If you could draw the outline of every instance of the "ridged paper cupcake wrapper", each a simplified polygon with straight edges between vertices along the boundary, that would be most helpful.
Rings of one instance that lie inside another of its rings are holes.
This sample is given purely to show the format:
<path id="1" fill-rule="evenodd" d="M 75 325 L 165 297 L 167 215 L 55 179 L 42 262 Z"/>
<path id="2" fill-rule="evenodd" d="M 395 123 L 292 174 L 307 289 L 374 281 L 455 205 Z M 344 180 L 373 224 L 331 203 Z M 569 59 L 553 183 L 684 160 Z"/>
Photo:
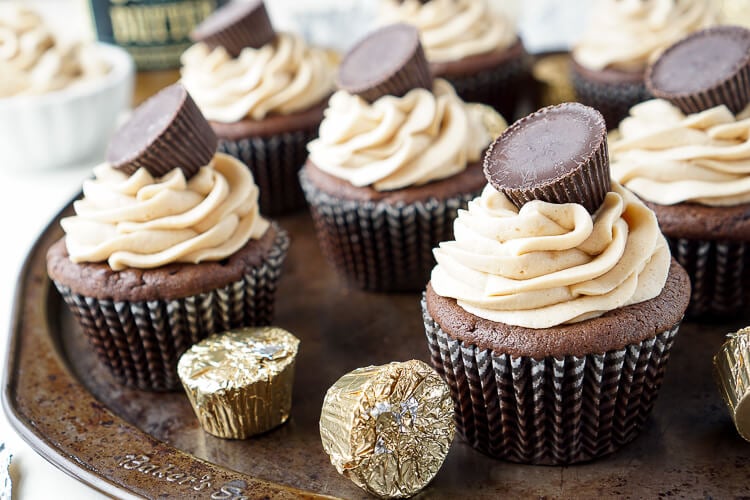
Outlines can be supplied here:
<path id="1" fill-rule="evenodd" d="M 454 402 L 457 428 L 471 446 L 490 456 L 515 462 L 541 464 L 565 464 L 587 461 L 615 451 L 636 437 L 651 411 L 662 381 L 669 354 L 680 324 L 645 341 L 605 353 L 559 358 L 549 357 L 538 360 L 527 357 L 516 357 L 464 344 L 445 333 L 429 314 L 424 297 L 422 301 L 423 318 L 433 366 L 449 384 Z"/>
<path id="2" fill-rule="evenodd" d="M 452 239 L 454 222 L 459 209 L 467 208 L 468 202 L 478 196 L 479 192 L 463 194 L 443 200 L 431 199 L 414 203 L 393 205 L 381 202 L 345 200 L 334 198 L 314 186 L 301 171 L 300 179 L 315 223 L 317 236 L 324 256 L 347 281 L 361 289 L 385 292 L 417 291 L 425 287 L 435 263 L 432 251 L 440 242 Z"/>
<path id="3" fill-rule="evenodd" d="M 739 314 L 745 307 L 746 301 L 750 295 L 750 242 L 718 240 L 706 241 L 667 237 L 673 256 L 687 271 L 691 279 L 692 293 L 687 313 L 689 317 Z"/>
<path id="4" fill-rule="evenodd" d="M 630 108 L 641 102 L 648 100 L 652 98 L 643 82 L 635 83 L 605 84 L 587 79 L 573 69 L 572 74 L 573 85 L 579 102 L 595 108 L 601 112 L 605 119 L 608 129 L 616 129 L 622 120 L 628 116 Z"/>
<path id="5" fill-rule="evenodd" d="M 249 167 L 259 188 L 260 194 L 259 203 L 262 215 L 274 216 L 297 212 L 306 206 L 305 198 L 299 184 L 298 173 L 308 157 L 306 145 L 318 136 L 318 128 L 316 126 L 308 129 L 280 134 L 269 137 L 254 137 L 237 140 L 219 139 L 219 150 L 237 158 Z"/>
<path id="6" fill-rule="evenodd" d="M 750 100 L 750 66 L 744 66 L 735 76 L 715 87 L 693 94 L 681 96 L 656 95 L 668 100 L 681 109 L 682 113 L 689 114 L 697 113 L 724 104 L 735 114 L 739 113 L 746 108 Z"/>
<path id="7" fill-rule="evenodd" d="M 714 357 L 714 377 L 721 393 L 726 403 L 737 430 L 744 439 L 750 441 L 750 330 L 746 329 L 736 333 L 725 343 Z"/>
<path id="8" fill-rule="evenodd" d="M 271 252 L 261 265 L 247 270 L 242 279 L 200 294 L 172 300 L 117 301 L 85 296 L 73 292 L 69 287 L 55 282 L 56 287 L 80 324 L 100 360 L 110 371 L 118 383 L 134 388 L 151 391 L 164 391 L 175 390 L 181 387 L 176 369 L 179 356 L 192 345 L 211 334 L 242 326 L 263 326 L 271 323 L 273 316 L 276 287 L 289 245 L 287 233 L 276 226 L 277 236 Z"/>
<path id="9" fill-rule="evenodd" d="M 454 87 L 458 95 L 466 102 L 473 102 L 482 103 L 493 107 L 511 124 L 515 118 L 519 102 L 530 95 L 532 85 L 530 59 L 525 55 L 494 68 L 490 68 L 475 74 L 457 75 L 446 74 L 438 76 L 449 81 Z"/>

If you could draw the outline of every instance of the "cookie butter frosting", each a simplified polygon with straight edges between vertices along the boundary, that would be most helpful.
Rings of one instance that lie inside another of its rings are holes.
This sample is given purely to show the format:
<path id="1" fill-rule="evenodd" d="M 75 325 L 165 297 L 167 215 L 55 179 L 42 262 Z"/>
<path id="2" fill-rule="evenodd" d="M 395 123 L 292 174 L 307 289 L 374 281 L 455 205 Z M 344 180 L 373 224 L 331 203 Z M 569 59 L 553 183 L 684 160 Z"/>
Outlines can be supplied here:
<path id="1" fill-rule="evenodd" d="M 38 95 L 91 81 L 102 77 L 109 72 L 109 66 L 97 55 L 95 47 L 74 43 L 64 43 L 54 37 L 39 15 L 26 8 L 13 4 L 0 7 L 0 98 L 13 96 Z"/>
<path id="2" fill-rule="evenodd" d="M 66 234 L 66 244 L 70 259 L 74 262 L 107 262 L 114 271 L 128 268 L 149 269 L 172 263 L 196 263 L 227 258 L 245 245 L 248 240 L 261 238 L 270 224 L 258 213 L 258 189 L 248 168 L 236 159 L 224 154 L 217 154 L 212 162 L 187 181 L 178 167 L 156 180 L 144 168 L 129 177 L 105 164 L 94 169 L 95 179 L 83 183 L 83 199 L 73 203 L 76 215 L 62 220 L 61 224 Z"/>
<path id="3" fill-rule="evenodd" d="M 628 118 L 623 121 L 610 144 L 612 159 L 611 169 L 613 178 L 627 187 L 644 199 L 662 205 L 671 205 L 684 202 L 693 202 L 711 206 L 725 206 L 750 203 L 750 106 L 736 117 L 723 105 L 687 116 L 666 100 L 651 100 L 633 107 Z"/>
<path id="4" fill-rule="evenodd" d="M 399 189 L 449 177 L 465 170 L 468 163 L 478 161 L 487 145 L 507 126 L 501 116 L 485 106 L 464 103 L 456 94 L 452 86 L 446 80 L 436 79 L 432 93 L 425 89 L 414 89 L 402 97 L 385 96 L 370 104 L 359 97 L 340 91 L 332 96 L 319 132 L 319 138 L 309 144 L 310 160 L 320 169 L 334 176 L 348 181 L 355 186 L 370 186 L 379 191 Z"/>
<path id="5" fill-rule="evenodd" d="M 527 203 L 519 210 L 505 196 L 488 185 L 480 197 L 470 202 L 468 210 L 460 211 L 454 225 L 455 241 L 443 243 L 434 252 L 438 264 L 433 270 L 431 284 L 438 295 L 457 299 L 458 305 L 470 313 L 491 321 L 529 328 L 546 328 L 594 318 L 614 309 L 652 299 L 660 294 L 666 281 L 670 265 L 670 252 L 653 213 L 629 191 L 614 183 L 600 209 L 592 217 L 583 206 L 576 204 L 554 204 L 537 200 Z"/>
<path id="6" fill-rule="evenodd" d="M 334 88 L 335 66 L 333 57 L 326 50 L 309 47 L 301 37 L 295 35 L 279 33 L 274 42 L 265 45 L 259 49 L 245 48 L 237 58 L 233 58 L 224 48 L 218 47 L 212 50 L 203 43 L 194 44 L 182 56 L 182 82 L 198 105 L 206 118 L 214 121 L 230 123 L 246 119 L 261 120 L 269 114 L 288 114 L 311 108 L 331 94 Z"/>
<path id="7" fill-rule="evenodd" d="M 424 3 L 419 0 L 387 0 L 383 2 L 381 17 L 384 24 L 403 22 L 414 25 L 420 32 L 422 44 L 428 59 L 433 62 L 444 62 L 460 60 L 466 57 L 487 53 L 508 48 L 516 42 L 517 36 L 515 26 L 509 18 L 492 10 L 486 0 L 434 0 Z"/>
<path id="8" fill-rule="evenodd" d="M 717 24 L 719 15 L 718 3 L 714 0 L 598 0 L 593 8 L 587 31 L 574 47 L 573 56 L 578 63 L 592 70 L 601 70 L 608 68 L 637 72 L 645 70 L 646 66 L 660 55 L 662 51 L 692 32 Z"/>

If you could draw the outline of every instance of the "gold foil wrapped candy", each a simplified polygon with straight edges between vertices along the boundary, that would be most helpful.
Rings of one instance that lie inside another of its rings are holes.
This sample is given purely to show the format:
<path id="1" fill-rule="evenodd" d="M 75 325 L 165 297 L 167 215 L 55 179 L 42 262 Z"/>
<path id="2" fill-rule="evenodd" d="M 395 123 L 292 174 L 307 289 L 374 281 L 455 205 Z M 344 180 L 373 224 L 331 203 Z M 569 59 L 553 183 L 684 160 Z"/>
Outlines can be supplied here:
<path id="1" fill-rule="evenodd" d="M 730 335 L 728 340 L 714 357 L 714 374 L 721 393 L 729 408 L 731 416 L 740 435 L 746 440 L 750 441 L 750 326 Z"/>
<path id="2" fill-rule="evenodd" d="M 243 439 L 269 430 L 287 421 L 291 409 L 294 368 L 300 340 L 283 329 L 272 327 L 240 329 L 214 335 L 200 342 L 183 354 L 178 363 L 178 374 L 201 425 L 206 432 L 221 438 Z"/>
<path id="3" fill-rule="evenodd" d="M 325 397 L 320 420 L 320 429 L 323 446 L 337 470 L 369 493 L 385 498 L 405 498 L 415 494 L 429 483 L 441 467 L 454 437 L 453 406 L 447 385 L 431 367 L 420 361 L 413 361 L 361 368 L 342 376 L 328 391 Z"/>

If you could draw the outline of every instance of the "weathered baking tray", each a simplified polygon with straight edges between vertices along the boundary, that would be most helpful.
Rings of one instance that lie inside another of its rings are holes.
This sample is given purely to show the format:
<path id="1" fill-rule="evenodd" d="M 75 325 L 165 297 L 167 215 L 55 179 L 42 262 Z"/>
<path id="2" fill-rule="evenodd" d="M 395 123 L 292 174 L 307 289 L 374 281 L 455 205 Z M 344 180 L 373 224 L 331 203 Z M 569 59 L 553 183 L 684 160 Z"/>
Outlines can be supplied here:
<path id="1" fill-rule="evenodd" d="M 45 250 L 62 235 L 56 216 L 30 252 L 18 285 L 4 385 L 4 407 L 17 431 L 45 458 L 74 477 L 112 496 L 232 498 L 240 493 L 249 498 L 313 498 L 324 495 L 346 498 L 368 497 L 333 469 L 319 442 L 318 419 L 325 390 L 339 377 L 355 367 L 413 358 L 429 359 L 421 323 L 418 295 L 378 295 L 347 289 L 322 259 L 307 214 L 280 219 L 294 238 L 277 299 L 277 324 L 295 333 L 303 341 L 297 367 L 293 409 L 290 421 L 277 430 L 247 441 L 224 441 L 202 432 L 183 393 L 154 394 L 119 388 L 98 363 L 45 273 Z M 457 438 L 442 470 L 420 498 L 482 498 L 544 496 L 556 497 L 657 496 L 721 497 L 750 495 L 750 444 L 738 437 L 711 378 L 711 358 L 722 342 L 724 334 L 742 325 L 738 322 L 719 325 L 687 323 L 679 334 L 661 393 L 645 431 L 621 452 L 592 463 L 568 467 L 525 466 L 497 461 L 476 452 Z"/>

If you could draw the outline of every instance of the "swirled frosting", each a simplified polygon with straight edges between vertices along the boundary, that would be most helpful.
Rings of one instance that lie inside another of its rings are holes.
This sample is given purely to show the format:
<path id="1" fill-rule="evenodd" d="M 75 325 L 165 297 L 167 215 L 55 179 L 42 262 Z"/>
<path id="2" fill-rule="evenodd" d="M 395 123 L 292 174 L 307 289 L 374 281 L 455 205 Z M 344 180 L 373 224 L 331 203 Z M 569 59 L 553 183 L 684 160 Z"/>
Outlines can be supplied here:
<path id="1" fill-rule="evenodd" d="M 499 134 L 506 125 L 503 118 L 486 106 L 464 103 L 456 94 L 452 86 L 446 80 L 436 79 L 433 92 L 423 89 L 414 89 L 402 97 L 385 96 L 370 104 L 359 97 L 340 91 L 332 96 L 319 132 L 319 138 L 308 145 L 311 161 L 320 169 L 334 176 L 348 181 L 355 186 L 371 186 L 380 192 L 423 184 L 455 175 L 465 170 L 468 163 L 479 161 L 483 151 L 494 138 L 493 132 Z"/>
<path id="2" fill-rule="evenodd" d="M 212 50 L 203 43 L 194 44 L 182 56 L 182 82 L 198 105 L 207 119 L 227 123 L 237 122 L 246 118 L 260 120 L 270 114 L 288 114 L 311 108 L 331 94 L 334 88 L 335 66 L 332 56 L 323 49 L 309 47 L 298 35 L 279 33 L 274 42 L 257 49 L 246 47 L 237 58 L 232 58 L 224 48 L 218 47 Z"/>
<path id="3" fill-rule="evenodd" d="M 486 0 L 432 0 L 426 3 L 416 0 L 385 0 L 382 5 L 381 20 L 386 24 L 402 22 L 412 24 L 420 31 L 422 44 L 428 59 L 433 62 L 446 62 L 459 60 L 470 56 L 492 52 L 510 47 L 517 39 L 516 29 L 512 21 L 503 15 L 492 10 Z"/>
<path id="4" fill-rule="evenodd" d="M 736 117 L 723 105 L 687 117 L 677 108 L 665 100 L 651 100 L 633 107 L 610 142 L 610 152 L 613 159 L 611 170 L 613 178 L 627 187 L 644 199 L 662 205 L 671 205 L 684 202 L 693 202 L 711 206 L 726 206 L 750 203 L 750 106 Z"/>
<path id="5" fill-rule="evenodd" d="M 0 7 L 0 98 L 5 97 L 42 94 L 79 84 L 103 77 L 109 70 L 109 65 L 98 56 L 94 47 L 77 43 L 67 44 L 56 39 L 38 14 L 26 8 L 14 4 Z"/>
<path id="6" fill-rule="evenodd" d="M 126 268 L 149 269 L 172 263 L 195 263 L 220 260 L 228 257 L 240 249 L 251 239 L 260 239 L 270 224 L 258 213 L 258 189 L 248 168 L 236 159 L 223 154 L 217 154 L 212 161 L 189 180 L 185 179 L 181 169 L 176 168 L 156 180 L 144 168 L 129 177 L 105 164 L 94 169 L 95 179 L 83 183 L 84 198 L 74 203 L 76 215 L 62 220 L 61 224 L 66 234 L 66 245 L 70 259 L 74 262 L 107 262 L 113 270 L 118 271 Z"/>
<path id="7" fill-rule="evenodd" d="M 593 217 L 581 204 L 554 204 L 541 201 L 530 201 L 519 210 L 503 195 L 488 185 L 480 197 L 470 202 L 468 210 L 460 211 L 454 225 L 455 241 L 443 243 L 434 252 L 438 264 L 433 271 L 431 281 L 434 291 L 441 296 L 457 299 L 458 305 L 468 312 L 491 321 L 529 328 L 546 328 L 593 318 L 618 308 L 652 299 L 660 294 L 666 281 L 670 265 L 670 253 L 655 216 L 637 197 L 614 182 L 612 191 L 608 193 L 602 206 Z"/>
<path id="8" fill-rule="evenodd" d="M 717 24 L 719 15 L 718 4 L 715 0 L 598 0 L 593 8 L 587 31 L 574 47 L 573 56 L 578 63 L 592 70 L 601 70 L 608 68 L 637 72 L 642 71 L 667 48 L 690 33 Z"/>

